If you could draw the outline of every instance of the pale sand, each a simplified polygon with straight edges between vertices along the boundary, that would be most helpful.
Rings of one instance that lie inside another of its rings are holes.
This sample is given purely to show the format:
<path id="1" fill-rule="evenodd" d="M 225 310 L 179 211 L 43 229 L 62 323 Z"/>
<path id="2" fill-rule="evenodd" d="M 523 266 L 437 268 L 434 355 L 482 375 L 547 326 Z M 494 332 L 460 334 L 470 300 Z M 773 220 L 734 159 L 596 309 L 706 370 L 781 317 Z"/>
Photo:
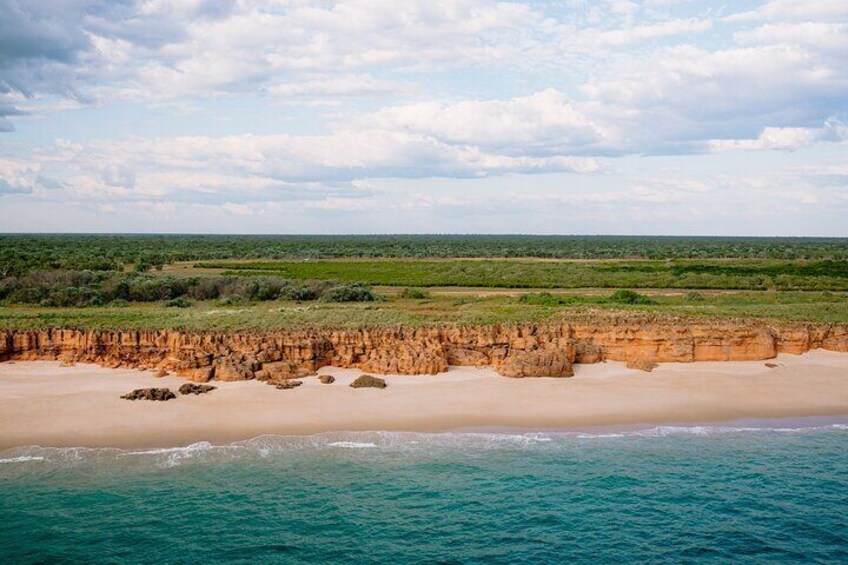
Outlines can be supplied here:
<path id="1" fill-rule="evenodd" d="M 578 366 L 572 379 L 508 379 L 487 368 L 456 367 L 444 374 L 433 376 L 386 376 L 388 389 L 353 389 L 347 386 L 361 370 L 325 368 L 319 372 L 336 375 L 336 383 L 324 386 L 314 377 L 305 378 L 303 386 L 293 390 L 279 390 L 258 382 L 211 383 L 220 388 L 207 395 L 178 397 L 168 402 L 128 401 L 118 398 L 135 388 L 161 386 L 175 390 L 186 381 L 175 377 L 155 378 L 152 372 L 105 369 L 89 365 L 63 367 L 54 362 L 0 362 L 0 449 L 21 445 L 66 446 L 166 447 L 206 440 L 218 445 L 265 434 L 308 434 L 327 431 L 387 430 L 398 431 L 442 431 L 479 428 L 565 429 L 604 425 L 719 422 L 740 419 L 848 415 L 848 354 L 817 351 L 800 356 L 782 355 L 773 361 L 781 366 L 770 370 L 761 362 L 702 362 L 687 364 L 663 364 L 650 374 L 628 369 L 620 362 Z"/>

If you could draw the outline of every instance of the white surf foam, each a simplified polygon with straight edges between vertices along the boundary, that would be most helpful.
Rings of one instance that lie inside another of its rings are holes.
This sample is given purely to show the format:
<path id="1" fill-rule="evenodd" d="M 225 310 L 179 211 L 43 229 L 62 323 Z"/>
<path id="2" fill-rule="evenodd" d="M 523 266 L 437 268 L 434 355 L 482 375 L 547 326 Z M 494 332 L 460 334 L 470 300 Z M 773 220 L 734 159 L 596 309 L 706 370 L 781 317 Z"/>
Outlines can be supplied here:
<path id="1" fill-rule="evenodd" d="M 307 450 L 336 449 L 349 450 L 352 457 L 357 450 L 377 450 L 415 454 L 423 456 L 440 449 L 467 451 L 513 449 L 557 449 L 562 446 L 575 447 L 587 440 L 612 440 L 643 439 L 650 440 L 674 437 L 706 438 L 712 436 L 755 434 L 809 434 L 821 432 L 848 432 L 848 423 L 790 427 L 722 426 L 703 425 L 695 426 L 657 426 L 648 428 L 589 432 L 562 431 L 558 432 L 497 433 L 467 432 L 430 433 L 377 431 L 371 432 L 335 432 L 304 436 L 286 436 L 266 435 L 230 444 L 217 446 L 207 441 L 197 442 L 186 446 L 140 450 L 123 450 L 115 448 L 48 448 L 37 446 L 25 446 L 0 452 L 0 463 L 7 464 L 41 463 L 68 466 L 122 460 L 128 465 L 153 464 L 161 468 L 175 467 L 189 462 L 221 462 L 248 457 L 267 458 L 275 454 Z"/>
<path id="2" fill-rule="evenodd" d="M 377 444 L 370 442 L 339 441 L 335 442 L 327 443 L 327 446 L 334 447 L 338 447 L 355 449 L 370 448 L 376 448 Z"/>
<path id="3" fill-rule="evenodd" d="M 17 456 L 19 457 L 4 458 L 0 458 L 0 463 L 18 463 L 22 462 L 43 461 L 46 459 L 40 456 Z"/>

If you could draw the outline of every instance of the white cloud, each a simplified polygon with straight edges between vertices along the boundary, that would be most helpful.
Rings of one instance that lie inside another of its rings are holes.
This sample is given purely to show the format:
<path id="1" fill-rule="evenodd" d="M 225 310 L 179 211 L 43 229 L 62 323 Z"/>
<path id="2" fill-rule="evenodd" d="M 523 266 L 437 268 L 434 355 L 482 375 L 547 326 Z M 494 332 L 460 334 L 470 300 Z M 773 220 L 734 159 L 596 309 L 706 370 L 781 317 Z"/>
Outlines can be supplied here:
<path id="1" fill-rule="evenodd" d="M 761 134 L 755 139 L 713 140 L 707 142 L 707 147 L 714 151 L 739 150 L 794 149 L 809 147 L 821 142 L 838 142 L 848 140 L 848 128 L 842 123 L 836 120 L 829 120 L 822 128 L 792 128 L 770 127 L 764 128 Z"/>
<path id="2" fill-rule="evenodd" d="M 432 133 L 385 122 L 379 127 L 340 129 L 325 135 L 244 135 L 215 137 L 135 138 L 74 143 L 58 139 L 53 150 L 47 149 L 26 159 L 0 160 L 0 175 L 8 186 L 34 190 L 37 197 L 52 200 L 64 198 L 99 201 L 163 199 L 185 201 L 245 204 L 250 201 L 308 200 L 352 197 L 370 193 L 365 178 L 469 178 L 512 173 L 593 172 L 600 167 L 595 159 L 554 152 L 551 146 L 529 144 L 522 149 L 521 141 L 545 138 L 534 134 L 533 128 L 546 127 L 543 119 L 521 127 L 506 120 L 504 134 L 486 128 L 476 132 L 477 138 L 439 139 Z M 489 143 L 488 135 L 500 136 L 511 141 L 498 147 Z M 52 188 L 38 185 L 38 177 L 54 178 Z M 229 208 L 230 213 L 242 213 L 246 208 Z"/>
<path id="3" fill-rule="evenodd" d="M 221 205 L 221 209 L 222 209 L 231 214 L 238 216 L 248 216 L 253 214 L 251 207 L 245 204 L 233 203 L 228 202 Z"/>
<path id="4" fill-rule="evenodd" d="M 0 157 L 0 197 L 4 194 L 25 193 L 30 193 L 37 185 L 37 178 L 38 174 L 41 170 L 41 166 L 37 163 Z"/>
<path id="5" fill-rule="evenodd" d="M 795 190 L 786 190 L 778 192 L 778 195 L 782 198 L 803 204 L 808 205 L 818 204 L 820 200 L 817 195 L 809 191 Z"/>
<path id="6" fill-rule="evenodd" d="M 579 150 L 602 141 L 608 134 L 579 110 L 566 95 L 552 88 L 529 96 L 519 97 L 504 101 L 498 100 L 463 101 L 452 104 L 425 103 L 387 108 L 364 120 L 365 124 L 373 123 L 379 128 L 412 133 L 433 138 L 446 143 L 496 149 L 513 156 L 518 153 L 548 155 Z"/>
<path id="7" fill-rule="evenodd" d="M 848 17 L 848 4 L 843 0 L 771 0 L 754 10 L 735 14 L 727 17 L 728 21 L 743 21 L 758 20 L 781 21 L 797 21 L 826 20 L 844 17 Z"/>
<path id="8" fill-rule="evenodd" d="M 692 19 L 674 20 L 647 25 L 629 27 L 620 29 L 606 30 L 594 30 L 585 34 L 590 43 L 600 46 L 613 46 L 617 47 L 626 46 L 634 43 L 684 34 L 691 34 L 709 30 L 712 26 L 712 20 L 693 18 Z"/>
<path id="9" fill-rule="evenodd" d="M 588 114 L 600 121 L 617 120 L 628 133 L 630 151 L 649 151 L 670 147 L 683 147 L 700 139 L 728 137 L 745 137 L 765 127 L 792 127 L 813 121 L 822 121 L 844 110 L 844 102 L 848 95 L 848 69 L 840 58 L 792 45 L 766 45 L 712 51 L 690 46 L 668 48 L 652 56 L 588 82 L 584 88 L 588 97 L 597 103 Z"/>
<path id="10" fill-rule="evenodd" d="M 270 94 L 284 98 L 333 98 L 370 95 L 377 95 L 400 94 L 411 90 L 409 86 L 390 81 L 377 79 L 368 74 L 352 75 L 331 75 L 315 77 L 305 81 L 274 85 L 267 89 Z"/>
<path id="11" fill-rule="evenodd" d="M 833 52 L 833 56 L 843 56 L 848 48 L 848 24 L 829 22 L 804 22 L 802 23 L 787 23 L 767 24 L 751 29 L 740 31 L 734 34 L 734 39 L 741 44 L 787 44 L 811 46 L 820 49 Z"/>

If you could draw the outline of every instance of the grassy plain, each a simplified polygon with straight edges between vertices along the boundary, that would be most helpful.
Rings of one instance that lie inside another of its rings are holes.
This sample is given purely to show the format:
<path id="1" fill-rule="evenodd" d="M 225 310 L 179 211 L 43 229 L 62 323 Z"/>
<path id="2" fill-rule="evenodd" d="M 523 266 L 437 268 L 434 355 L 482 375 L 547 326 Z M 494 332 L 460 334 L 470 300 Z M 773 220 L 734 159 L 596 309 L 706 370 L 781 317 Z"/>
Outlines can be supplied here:
<path id="1" fill-rule="evenodd" d="M 591 261 L 493 260 L 355 260 L 198 262 L 184 273 L 221 272 L 234 275 L 271 275 L 300 280 L 329 280 L 391 286 L 441 287 L 548 288 L 644 288 L 848 291 L 848 260 L 830 260 L 723 259 L 701 260 L 597 260 Z"/>
<path id="2" fill-rule="evenodd" d="M 322 327 L 345 328 L 405 325 L 415 326 L 441 323 L 480 324 L 532 322 L 580 317 L 617 312 L 637 312 L 660 316 L 690 316 L 700 318 L 750 318 L 827 323 L 848 323 L 848 294 L 821 292 L 747 292 L 721 293 L 652 294 L 645 304 L 629 304 L 609 299 L 611 294 L 572 292 L 565 293 L 455 297 L 434 295 L 421 299 L 400 298 L 395 294 L 388 295 L 384 301 L 373 303 L 344 303 L 269 301 L 226 305 L 216 301 L 198 302 L 187 308 L 168 308 L 159 303 L 135 303 L 121 307 L 49 308 L 19 305 L 0 307 L 0 327 L 22 329 L 52 327 L 98 329 L 269 330 L 291 328 Z"/>

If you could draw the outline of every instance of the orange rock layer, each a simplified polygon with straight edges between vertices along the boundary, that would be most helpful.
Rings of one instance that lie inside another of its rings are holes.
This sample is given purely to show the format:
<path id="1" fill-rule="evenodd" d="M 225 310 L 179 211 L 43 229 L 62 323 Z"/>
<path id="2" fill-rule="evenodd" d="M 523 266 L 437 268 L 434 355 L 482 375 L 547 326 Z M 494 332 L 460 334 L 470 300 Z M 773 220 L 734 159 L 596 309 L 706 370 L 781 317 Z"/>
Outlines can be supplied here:
<path id="1" fill-rule="evenodd" d="M 262 332 L 94 331 L 61 329 L 0 331 L 0 360 L 59 360 L 67 363 L 90 362 L 109 367 L 157 368 L 171 370 L 194 381 L 256 379 L 274 381 L 308 375 L 323 366 L 355 367 L 371 373 L 433 374 L 447 370 L 448 365 L 490 365 L 508 377 L 571 376 L 573 363 L 594 363 L 606 360 L 633 362 L 681 362 L 725 360 L 764 360 L 783 352 L 798 354 L 817 348 L 848 352 L 848 325 L 782 324 L 641 319 L 625 317 L 621 319 L 535 324 L 476 326 L 440 326 L 413 328 L 377 328 L 353 330 L 307 330 Z"/>

